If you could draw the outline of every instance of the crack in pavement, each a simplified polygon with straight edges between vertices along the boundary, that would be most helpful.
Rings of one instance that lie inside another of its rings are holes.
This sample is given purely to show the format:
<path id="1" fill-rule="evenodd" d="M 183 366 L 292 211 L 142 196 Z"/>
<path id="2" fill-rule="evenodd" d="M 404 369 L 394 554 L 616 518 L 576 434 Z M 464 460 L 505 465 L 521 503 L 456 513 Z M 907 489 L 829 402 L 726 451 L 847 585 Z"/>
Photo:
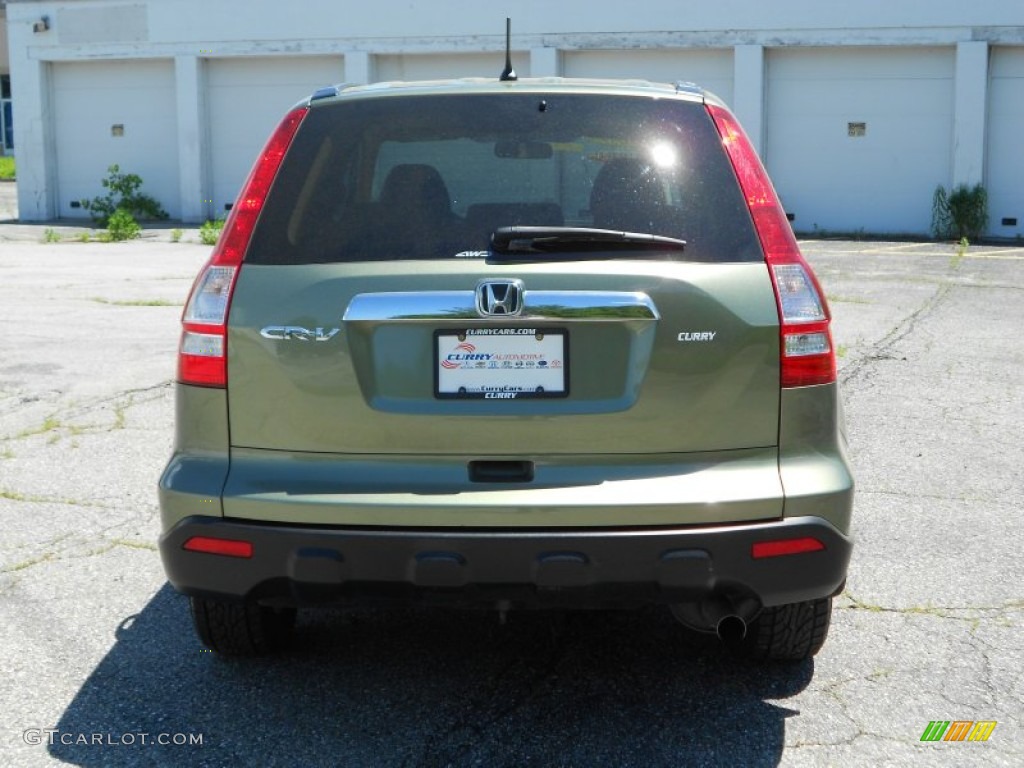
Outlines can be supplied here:
<path id="1" fill-rule="evenodd" d="M 488 702 L 509 700 L 505 704 L 492 708 L 492 713 L 466 721 L 460 720 L 426 737 L 418 757 L 411 765 L 421 767 L 459 764 L 473 747 L 475 739 L 535 699 L 546 681 L 550 679 L 565 656 L 570 644 L 573 633 L 562 624 L 551 627 L 551 635 L 554 645 L 536 671 L 522 682 L 517 670 L 522 664 L 523 658 L 515 658 L 491 677 L 488 688 L 462 708 L 463 712 L 477 713 L 485 710 Z M 527 689 L 519 695 L 499 695 L 509 678 Z M 452 738 L 461 732 L 467 732 L 471 740 Z"/>
<path id="2" fill-rule="evenodd" d="M 1014 506 L 1012 502 L 1008 502 L 1005 495 L 989 497 L 981 497 L 927 493 L 919 491 L 910 491 L 883 489 L 867 489 L 857 488 L 857 495 L 869 495 L 892 496 L 914 499 L 930 499 L 938 501 L 948 501 L 980 503 L 998 504 L 1008 506 Z"/>
<path id="3" fill-rule="evenodd" d="M 97 509 L 121 509 L 120 505 L 105 504 L 97 502 L 90 502 L 73 499 L 25 494 L 0 487 L 0 499 L 18 504 L 49 504 L 90 508 Z"/>
<path id="4" fill-rule="evenodd" d="M 934 616 L 938 618 L 969 622 L 974 622 L 979 618 L 975 616 L 961 616 L 951 615 L 952 612 L 965 612 L 969 611 L 1002 614 L 1024 610 L 1024 599 L 1008 600 L 1001 605 L 987 606 L 911 606 L 900 608 L 890 607 L 864 602 L 847 592 L 843 594 L 843 601 L 849 601 L 849 604 L 837 603 L 834 609 L 841 610 L 875 612 L 897 614 L 909 616 L 916 615 Z"/>
<path id="5" fill-rule="evenodd" d="M 920 322 L 934 312 L 945 300 L 949 295 L 951 286 L 943 283 L 922 305 L 908 315 L 888 332 L 880 341 L 873 345 L 874 352 L 851 361 L 840 373 L 839 379 L 842 386 L 849 386 L 863 374 L 867 374 L 869 367 L 874 363 L 889 359 L 900 359 L 897 355 L 890 354 L 889 350 L 912 333 Z"/>
<path id="6" fill-rule="evenodd" d="M 114 394 L 95 397 L 82 402 L 60 407 L 59 400 L 65 393 L 55 392 L 57 402 L 50 406 L 56 410 L 43 420 L 43 427 L 50 420 L 58 420 L 52 428 L 58 428 L 66 425 L 59 421 L 58 417 L 67 420 L 79 418 L 109 406 L 116 411 L 119 407 L 125 410 L 155 401 L 163 394 L 162 390 L 170 389 L 174 385 L 174 380 L 166 380 L 156 384 L 121 391 Z M 0 442 L 12 442 L 45 433 L 50 428 L 29 428 L 11 435 L 0 435 Z M 47 402 L 40 397 L 34 396 L 22 399 L 16 406 L 4 412 L 5 416 L 19 412 L 22 406 L 36 405 Z M 99 425 L 87 425 L 81 430 L 102 429 Z M 152 393 L 151 397 L 144 396 Z"/>

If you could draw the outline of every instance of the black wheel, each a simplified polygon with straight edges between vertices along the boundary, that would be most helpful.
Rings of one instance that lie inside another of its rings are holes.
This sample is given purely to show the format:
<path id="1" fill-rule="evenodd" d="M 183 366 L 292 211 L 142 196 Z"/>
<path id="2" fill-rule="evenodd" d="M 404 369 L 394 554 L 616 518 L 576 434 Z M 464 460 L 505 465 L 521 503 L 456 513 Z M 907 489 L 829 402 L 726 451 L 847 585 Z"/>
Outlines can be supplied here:
<path id="1" fill-rule="evenodd" d="M 191 609 L 195 629 L 202 643 L 219 654 L 227 656 L 252 656 L 270 653 L 281 649 L 287 645 L 295 623 L 296 611 L 291 608 L 272 608 L 249 602 L 235 603 L 196 597 L 190 597 Z"/>
<path id="2" fill-rule="evenodd" d="M 748 626 L 746 635 L 736 649 L 739 654 L 752 659 L 769 660 L 799 661 L 811 658 L 818 652 L 824 643 L 829 629 L 832 607 L 832 598 L 825 598 L 804 602 L 764 608 L 758 618 Z"/>

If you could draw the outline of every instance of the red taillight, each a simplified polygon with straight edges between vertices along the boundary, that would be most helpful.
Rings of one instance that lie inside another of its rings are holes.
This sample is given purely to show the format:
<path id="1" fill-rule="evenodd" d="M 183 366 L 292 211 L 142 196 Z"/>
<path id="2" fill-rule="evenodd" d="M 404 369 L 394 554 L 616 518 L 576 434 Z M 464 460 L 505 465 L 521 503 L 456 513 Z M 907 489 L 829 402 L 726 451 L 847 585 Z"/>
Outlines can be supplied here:
<path id="1" fill-rule="evenodd" d="M 732 114 L 724 108 L 716 105 L 708 105 L 708 110 L 719 132 L 747 203 L 762 247 L 775 292 L 780 321 L 781 387 L 793 387 L 831 383 L 836 380 L 835 358 L 830 332 L 830 314 L 824 296 L 813 272 L 802 256 L 788 221 L 766 172 L 751 144 Z"/>
<path id="2" fill-rule="evenodd" d="M 810 537 L 797 538 L 759 542 L 752 544 L 751 556 L 755 559 L 759 559 L 821 551 L 825 549 L 825 545 L 820 540 Z"/>
<path id="3" fill-rule="evenodd" d="M 180 383 L 214 387 L 225 387 L 227 382 L 226 361 L 226 324 L 232 294 L 239 270 L 261 210 L 283 159 L 308 109 L 303 106 L 289 113 L 274 132 L 254 166 L 229 216 L 213 253 L 195 281 L 182 318 L 183 330 L 179 350 L 177 378 Z"/>
<path id="4" fill-rule="evenodd" d="M 221 555 L 239 558 L 251 558 L 253 554 L 253 546 L 251 542 L 241 540 L 223 539 L 212 537 L 193 536 L 184 543 L 183 549 L 194 552 Z"/>

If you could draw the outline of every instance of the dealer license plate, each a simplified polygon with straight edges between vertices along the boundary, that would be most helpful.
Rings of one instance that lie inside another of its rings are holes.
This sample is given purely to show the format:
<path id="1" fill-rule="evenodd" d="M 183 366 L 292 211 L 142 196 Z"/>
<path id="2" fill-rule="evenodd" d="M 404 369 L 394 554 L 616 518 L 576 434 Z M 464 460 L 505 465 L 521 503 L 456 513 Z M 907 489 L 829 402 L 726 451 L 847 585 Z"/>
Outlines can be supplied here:
<path id="1" fill-rule="evenodd" d="M 435 332 L 435 393 L 437 397 L 500 400 L 563 397 L 568 394 L 567 333 L 561 329 L 525 328 L 478 328 L 454 331 L 440 330 Z"/>

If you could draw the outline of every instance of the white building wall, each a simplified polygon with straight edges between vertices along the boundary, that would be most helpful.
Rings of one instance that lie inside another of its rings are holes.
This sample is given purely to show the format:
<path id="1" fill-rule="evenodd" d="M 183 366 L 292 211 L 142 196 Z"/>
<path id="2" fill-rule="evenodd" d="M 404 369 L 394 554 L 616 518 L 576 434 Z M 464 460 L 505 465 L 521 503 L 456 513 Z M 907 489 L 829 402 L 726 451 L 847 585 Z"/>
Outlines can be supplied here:
<path id="1" fill-rule="evenodd" d="M 864 0 L 854 5 L 805 0 L 749 0 L 712 4 L 697 0 L 642 0 L 629 4 L 595 4 L 589 0 L 521 0 L 512 8 L 514 64 L 521 76 L 603 75 L 698 81 L 730 102 L 765 158 L 800 229 L 822 228 L 925 232 L 933 185 L 978 178 L 993 184 L 992 198 L 1008 209 L 1018 205 L 1020 184 L 1004 171 L 1019 155 L 1003 137 L 1016 117 L 1004 94 L 1017 94 L 1016 56 L 1024 47 L 1024 1 L 980 0 L 967 4 L 944 0 Z M 336 80 L 363 82 L 396 78 L 496 76 L 503 63 L 505 10 L 474 0 L 382 0 L 371 4 L 328 0 L 31 0 L 8 3 L 19 173 L 19 206 L 25 220 L 42 220 L 66 214 L 56 161 L 68 133 L 52 103 L 54 67 L 92 61 L 157 59 L 173 63 L 177 176 L 160 182 L 173 199 L 164 202 L 190 222 L 205 218 L 242 180 L 243 155 L 252 155 L 257 125 L 238 117 L 248 102 L 264 96 L 258 85 L 216 81 L 217 70 L 246 60 L 331 61 Z M 843 109 L 843 93 L 859 116 L 871 115 L 864 142 L 847 141 Z M 876 77 L 877 92 L 862 84 L 874 58 L 906 64 L 892 76 Z M 776 99 L 821 128 L 836 122 L 844 131 L 811 135 Z M 921 94 L 912 91 L 915 67 L 930 68 L 941 59 L 942 74 L 924 77 Z M 117 106 L 113 95 L 95 99 L 90 107 L 107 119 Z M 916 146 L 900 130 L 918 116 L 923 138 Z M 821 98 L 816 102 L 795 83 L 817 78 Z M 1009 74 L 986 79 L 989 57 Z M 886 183 L 896 158 L 903 170 L 894 186 Z M 50 30 L 34 34 L 32 23 L 46 14 Z M 822 82 L 820 66 L 832 73 L 831 87 Z"/>
<path id="2" fill-rule="evenodd" d="M 371 76 L 373 81 L 425 80 L 458 78 L 465 77 L 496 77 L 503 68 L 504 58 L 496 58 L 493 53 L 463 53 L 451 54 L 430 53 L 426 54 L 383 54 L 374 57 L 374 64 Z M 512 59 L 513 67 L 519 77 L 530 77 L 530 56 L 523 52 L 516 52 Z"/>

